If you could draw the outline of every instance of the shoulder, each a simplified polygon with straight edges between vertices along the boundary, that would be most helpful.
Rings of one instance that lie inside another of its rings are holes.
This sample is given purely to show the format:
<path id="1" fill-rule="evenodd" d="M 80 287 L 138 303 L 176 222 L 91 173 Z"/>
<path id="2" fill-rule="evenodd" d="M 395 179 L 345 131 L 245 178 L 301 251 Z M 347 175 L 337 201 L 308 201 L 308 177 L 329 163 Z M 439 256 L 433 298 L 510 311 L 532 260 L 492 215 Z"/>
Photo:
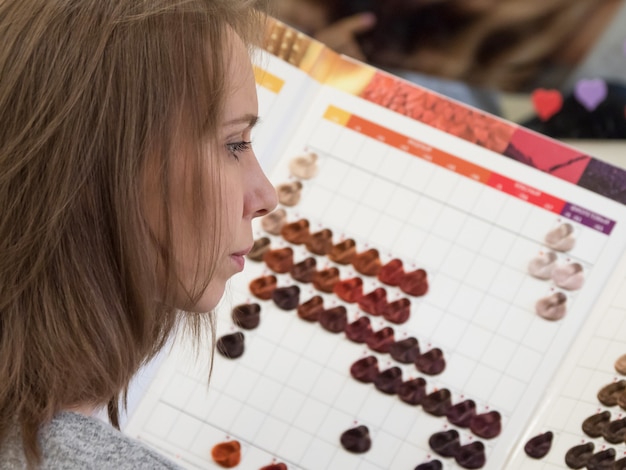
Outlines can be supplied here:
<path id="1" fill-rule="evenodd" d="M 168 469 L 180 469 L 176 465 L 139 442 L 132 439 L 99 420 L 78 414 L 64 412 L 56 416 L 53 421 L 43 428 L 40 435 L 40 440 L 43 456 L 43 469 L 54 469 L 61 468 L 69 470 L 75 470 L 89 468 L 96 468 L 122 470 L 131 469 L 161 470 Z"/>

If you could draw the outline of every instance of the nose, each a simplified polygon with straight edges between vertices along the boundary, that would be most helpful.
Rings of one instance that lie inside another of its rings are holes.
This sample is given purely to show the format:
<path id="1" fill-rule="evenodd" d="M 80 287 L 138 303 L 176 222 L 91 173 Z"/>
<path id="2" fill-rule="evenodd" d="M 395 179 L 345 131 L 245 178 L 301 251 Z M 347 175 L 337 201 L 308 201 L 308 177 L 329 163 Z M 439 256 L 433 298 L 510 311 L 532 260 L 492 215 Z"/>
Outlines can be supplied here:
<path id="1" fill-rule="evenodd" d="M 276 190 L 267 177 L 260 166 L 257 159 L 254 157 L 251 170 L 251 174 L 246 183 L 246 195 L 244 209 L 247 216 L 254 218 L 262 216 L 272 211 L 278 205 L 278 199 Z"/>

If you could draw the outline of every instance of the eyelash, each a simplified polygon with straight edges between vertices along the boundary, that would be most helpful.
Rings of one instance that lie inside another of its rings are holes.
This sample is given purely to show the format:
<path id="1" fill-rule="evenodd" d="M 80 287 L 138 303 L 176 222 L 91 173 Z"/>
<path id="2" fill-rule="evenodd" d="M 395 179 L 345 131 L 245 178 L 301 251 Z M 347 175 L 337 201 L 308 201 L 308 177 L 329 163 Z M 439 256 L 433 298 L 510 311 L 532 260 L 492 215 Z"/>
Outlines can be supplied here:
<path id="1" fill-rule="evenodd" d="M 251 141 L 241 141 L 227 144 L 228 151 L 230 152 L 235 159 L 239 160 L 239 154 L 251 150 Z"/>

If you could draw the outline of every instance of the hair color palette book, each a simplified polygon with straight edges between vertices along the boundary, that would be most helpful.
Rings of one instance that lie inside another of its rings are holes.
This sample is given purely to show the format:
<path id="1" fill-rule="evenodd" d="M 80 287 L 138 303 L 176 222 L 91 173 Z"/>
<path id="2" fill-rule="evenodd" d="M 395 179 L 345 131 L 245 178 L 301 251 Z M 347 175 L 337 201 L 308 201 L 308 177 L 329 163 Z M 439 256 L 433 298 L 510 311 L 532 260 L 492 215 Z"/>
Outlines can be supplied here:
<path id="1" fill-rule="evenodd" d="M 626 173 L 581 152 L 337 54 L 305 36 L 274 21 L 256 63 L 261 122 L 254 134 L 255 149 L 278 192 L 279 205 L 274 212 L 255 221 L 255 243 L 244 272 L 234 277 L 216 315 L 216 349 L 209 387 L 210 346 L 198 352 L 183 338 L 164 356 L 124 430 L 188 468 L 292 469 L 499 469 L 626 468 L 626 255 Z"/>

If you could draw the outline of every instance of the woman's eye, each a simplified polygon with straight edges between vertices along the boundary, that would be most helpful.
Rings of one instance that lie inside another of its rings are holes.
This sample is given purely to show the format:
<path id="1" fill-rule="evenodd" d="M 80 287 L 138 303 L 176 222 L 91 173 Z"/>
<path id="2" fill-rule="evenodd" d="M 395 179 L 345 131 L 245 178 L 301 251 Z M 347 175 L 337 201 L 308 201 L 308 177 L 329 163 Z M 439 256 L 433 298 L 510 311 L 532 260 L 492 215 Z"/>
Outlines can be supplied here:
<path id="1" fill-rule="evenodd" d="M 239 154 L 249 151 L 251 148 L 251 141 L 241 141 L 227 144 L 228 151 L 238 160 L 239 158 Z"/>

